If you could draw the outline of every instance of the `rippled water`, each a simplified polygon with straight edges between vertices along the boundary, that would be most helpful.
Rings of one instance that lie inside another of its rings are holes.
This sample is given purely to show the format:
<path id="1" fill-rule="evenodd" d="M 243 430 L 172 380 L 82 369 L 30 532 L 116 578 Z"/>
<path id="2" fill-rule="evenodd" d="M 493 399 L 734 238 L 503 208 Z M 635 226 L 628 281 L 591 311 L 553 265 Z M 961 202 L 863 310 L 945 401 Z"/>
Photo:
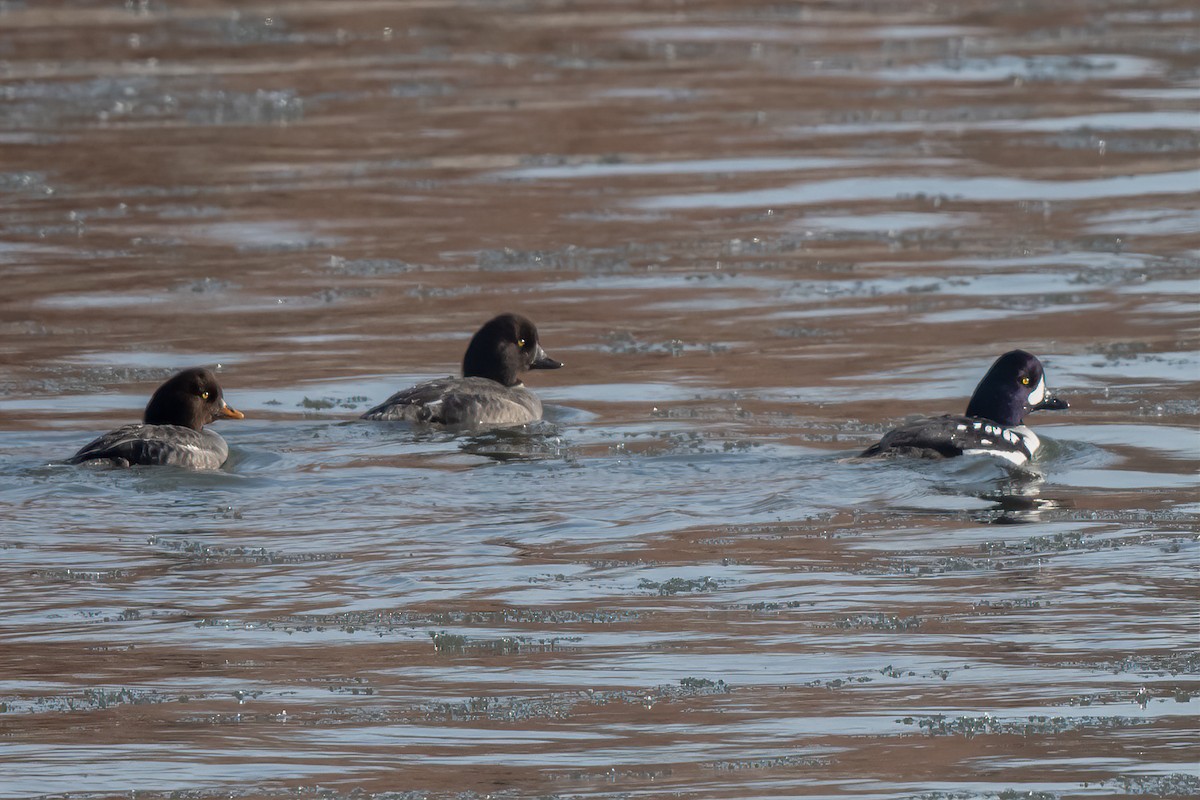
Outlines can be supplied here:
<path id="1" fill-rule="evenodd" d="M 863 5 L 362 2 L 1 4 L 0 353 L 0 796 L 165 797 L 923 797 L 927 799 L 1197 796 L 1198 636 L 1200 180 L 1198 13 L 1185 3 Z M 502 309 L 529 314 L 564 369 L 530 376 L 548 419 L 527 429 L 457 436 L 353 419 L 397 388 L 454 370 L 471 331 Z M 1037 352 L 1071 411 L 1031 418 L 1046 447 L 1031 470 L 978 462 L 863 463 L 849 457 L 907 416 L 958 411 L 990 360 L 1013 346 Z M 87 469 L 56 464 L 101 431 L 135 419 L 158 381 L 192 364 L 218 365 L 228 398 L 248 419 L 218 424 L 233 453 L 223 472 Z"/>

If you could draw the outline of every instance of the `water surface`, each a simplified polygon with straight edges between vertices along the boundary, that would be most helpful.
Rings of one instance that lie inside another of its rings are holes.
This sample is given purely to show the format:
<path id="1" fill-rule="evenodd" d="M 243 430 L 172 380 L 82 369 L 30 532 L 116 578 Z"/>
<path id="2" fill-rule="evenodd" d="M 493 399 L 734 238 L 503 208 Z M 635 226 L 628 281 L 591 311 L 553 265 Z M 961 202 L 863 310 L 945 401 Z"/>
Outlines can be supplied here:
<path id="1" fill-rule="evenodd" d="M 0 797 L 706 797 L 1035 798 L 1197 796 L 1197 626 L 1200 191 L 1195 10 L 1177 1 L 1013 9 L 964 1 L 914 8 L 751 4 L 349 3 L 1 4 L 0 253 Z M 470 332 L 503 309 L 529 314 L 564 369 L 530 375 L 548 419 L 526 429 L 462 435 L 353 421 L 395 389 L 455 370 Z M 1037 352 L 1071 411 L 1030 418 L 1046 446 L 1033 468 L 1013 472 L 990 462 L 864 464 L 850 457 L 910 415 L 959 411 L 990 361 L 1013 346 Z M 217 365 L 228 398 L 248 419 L 218 424 L 233 453 L 222 472 L 86 469 L 57 464 L 101 431 L 134 420 L 160 380 L 192 364 Z"/>

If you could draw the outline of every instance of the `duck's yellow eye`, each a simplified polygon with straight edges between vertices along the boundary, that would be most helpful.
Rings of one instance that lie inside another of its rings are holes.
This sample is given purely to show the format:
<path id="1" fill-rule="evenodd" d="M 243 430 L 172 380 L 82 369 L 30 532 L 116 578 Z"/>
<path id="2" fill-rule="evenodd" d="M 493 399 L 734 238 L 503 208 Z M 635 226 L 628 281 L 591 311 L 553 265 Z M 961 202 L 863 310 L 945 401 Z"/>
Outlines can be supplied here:
<path id="1" fill-rule="evenodd" d="M 1030 378 L 1026 376 L 1021 378 L 1021 384 L 1027 386 L 1030 382 Z"/>
<path id="2" fill-rule="evenodd" d="M 208 391 L 204 391 L 200 394 L 201 398 L 205 400 L 209 399 L 210 394 Z"/>
<path id="3" fill-rule="evenodd" d="M 517 342 L 518 346 L 522 348 L 526 346 L 526 340 L 524 339 L 519 339 Z"/>

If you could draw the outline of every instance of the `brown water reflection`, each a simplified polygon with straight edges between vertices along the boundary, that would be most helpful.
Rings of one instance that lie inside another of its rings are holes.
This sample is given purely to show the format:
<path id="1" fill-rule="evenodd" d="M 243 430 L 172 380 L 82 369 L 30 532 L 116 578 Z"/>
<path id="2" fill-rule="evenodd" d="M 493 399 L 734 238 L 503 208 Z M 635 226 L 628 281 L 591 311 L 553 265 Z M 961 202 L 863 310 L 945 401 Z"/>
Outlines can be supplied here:
<path id="1" fill-rule="evenodd" d="M 1196 764 L 1197 368 L 1195 327 L 1200 218 L 1196 11 L 1176 1 L 998 7 L 994 4 L 518 3 L 0 3 L 0 276 L 0 439 L 0 639 L 0 795 L 226 795 L 581 796 L 1160 797 L 1200 793 Z M 528 313 L 566 370 L 531 375 L 549 420 L 529 431 L 462 438 L 344 422 L 406 383 L 453 370 L 469 333 L 497 310 Z M 905 415 L 957 410 L 992 357 L 1016 345 L 1040 354 L 1071 412 L 1034 420 L 1048 447 L 1036 474 L 1011 475 L 991 465 L 868 465 L 844 460 Z M 235 452 L 227 473 L 101 472 L 51 467 L 104 427 L 129 421 L 164 374 L 193 363 L 221 364 L 228 399 L 251 418 L 220 426 Z"/>

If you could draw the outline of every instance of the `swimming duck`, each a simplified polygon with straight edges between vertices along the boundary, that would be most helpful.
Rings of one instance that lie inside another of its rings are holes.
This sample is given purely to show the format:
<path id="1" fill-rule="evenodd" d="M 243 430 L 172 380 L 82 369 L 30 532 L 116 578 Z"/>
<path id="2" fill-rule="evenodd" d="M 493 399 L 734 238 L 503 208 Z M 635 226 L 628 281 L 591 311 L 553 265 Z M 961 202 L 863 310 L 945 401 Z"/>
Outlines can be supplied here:
<path id="1" fill-rule="evenodd" d="M 1019 465 L 1031 459 L 1040 447 L 1040 440 L 1023 422 L 1024 415 L 1033 411 L 1067 409 L 1068 403 L 1050 395 L 1046 387 L 1043 367 L 1038 358 L 1022 350 L 1013 350 L 999 357 L 976 387 L 964 415 L 947 415 L 918 420 L 891 431 L 864 451 L 860 456 L 913 456 L 933 458 L 980 454 L 1002 458 Z"/>
<path id="2" fill-rule="evenodd" d="M 174 465 L 198 469 L 218 469 L 228 457 L 228 447 L 222 436 L 203 427 L 219 418 L 244 419 L 244 414 L 228 406 L 216 376 L 206 368 L 190 368 L 177 373 L 155 391 L 145 409 L 143 423 L 127 425 L 105 434 L 85 446 L 67 461 L 73 464 L 106 460 L 118 466 L 143 465 Z"/>
<path id="3" fill-rule="evenodd" d="M 462 364 L 463 377 L 432 380 L 398 392 L 362 415 L 363 420 L 397 420 L 463 428 L 514 426 L 541 420 L 543 410 L 541 400 L 524 386 L 518 375 L 530 369 L 559 369 L 563 363 L 549 357 L 540 345 L 536 327 L 529 319 L 517 314 L 503 313 L 488 321 L 475 333 L 468 346 Z"/>

